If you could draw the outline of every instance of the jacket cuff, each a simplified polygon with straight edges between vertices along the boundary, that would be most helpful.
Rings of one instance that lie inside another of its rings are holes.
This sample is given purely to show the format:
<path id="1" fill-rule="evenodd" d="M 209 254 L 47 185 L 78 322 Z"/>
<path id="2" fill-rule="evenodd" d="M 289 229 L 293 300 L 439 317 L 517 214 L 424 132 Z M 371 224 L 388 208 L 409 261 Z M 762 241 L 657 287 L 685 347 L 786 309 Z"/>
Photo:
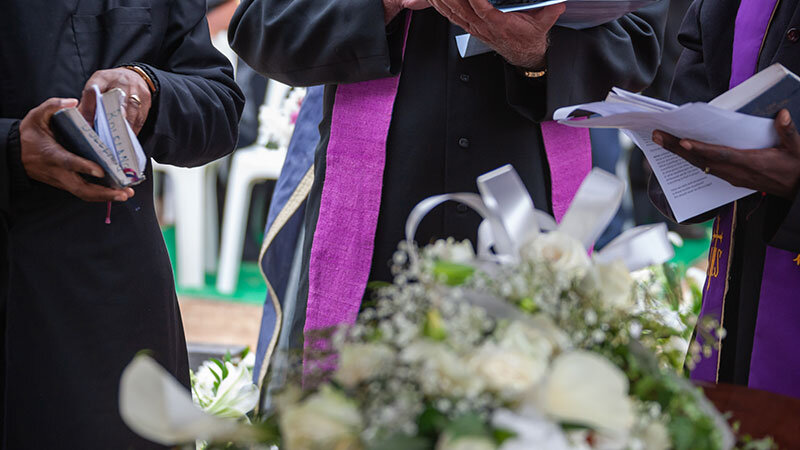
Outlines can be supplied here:
<path id="1" fill-rule="evenodd" d="M 547 89 L 547 75 L 536 78 L 531 78 L 524 76 L 521 69 L 505 61 L 505 73 L 506 97 L 508 104 L 524 117 L 530 120 L 538 123 L 547 120 L 547 109 L 546 105 Z"/>
<path id="2" fill-rule="evenodd" d="M 764 239 L 767 244 L 771 246 L 789 251 L 800 252 L 800 195 L 796 196 L 792 201 L 768 195 L 766 199 L 766 218 L 764 226 Z"/>
<path id="3" fill-rule="evenodd" d="M 16 121 L 11 125 L 7 139 L 7 162 L 9 169 L 10 186 L 12 192 L 26 190 L 30 188 L 30 180 L 25 170 L 21 160 L 21 147 L 19 129 L 20 122 Z"/>

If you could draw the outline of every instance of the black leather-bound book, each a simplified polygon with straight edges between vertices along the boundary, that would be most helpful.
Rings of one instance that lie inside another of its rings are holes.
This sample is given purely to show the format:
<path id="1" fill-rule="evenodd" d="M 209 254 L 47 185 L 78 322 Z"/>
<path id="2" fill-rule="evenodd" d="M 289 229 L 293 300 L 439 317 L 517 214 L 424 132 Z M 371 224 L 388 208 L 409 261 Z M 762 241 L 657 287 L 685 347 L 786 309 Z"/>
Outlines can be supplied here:
<path id="1" fill-rule="evenodd" d="M 96 163 L 106 172 L 104 178 L 100 179 L 88 176 L 91 180 L 110 187 L 124 187 L 130 184 L 112 151 L 101 139 L 76 108 L 67 108 L 57 112 L 51 117 L 50 126 L 54 133 L 57 142 L 70 152 Z"/>

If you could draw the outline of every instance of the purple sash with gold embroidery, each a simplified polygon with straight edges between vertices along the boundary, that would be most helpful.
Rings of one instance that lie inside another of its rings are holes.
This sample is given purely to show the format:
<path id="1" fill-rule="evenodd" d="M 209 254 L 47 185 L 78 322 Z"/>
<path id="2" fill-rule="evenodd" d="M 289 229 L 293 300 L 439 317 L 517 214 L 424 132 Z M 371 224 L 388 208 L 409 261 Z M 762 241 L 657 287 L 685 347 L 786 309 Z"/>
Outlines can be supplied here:
<path id="1" fill-rule="evenodd" d="M 750 365 L 749 386 L 800 398 L 800 358 L 796 349 L 800 342 L 800 294 L 796 289 L 800 284 L 800 259 L 797 254 L 768 246 L 766 250 L 755 333 Z M 755 73 L 761 45 L 777 0 L 742 0 L 736 19 L 730 87 L 736 86 Z M 723 323 L 729 268 L 729 261 L 735 229 L 736 206 L 732 206 L 725 209 L 715 221 L 709 259 L 709 266 L 701 317 L 712 317 Z M 692 373 L 692 378 L 714 382 L 718 381 L 719 353 L 715 350 L 710 358 L 703 359 Z"/>
<path id="2" fill-rule="evenodd" d="M 345 323 L 353 323 L 357 316 L 369 276 L 381 196 L 387 137 L 399 84 L 399 76 L 337 87 L 326 159 L 327 164 L 317 227 L 314 234 L 310 259 L 309 288 L 305 328 L 305 333 Z M 553 206 L 557 217 L 562 216 L 581 183 L 591 169 L 591 150 L 588 130 L 548 123 L 541 126 L 551 172 Z M 307 338 L 306 350 L 311 346 L 325 346 L 322 342 L 310 343 Z"/>

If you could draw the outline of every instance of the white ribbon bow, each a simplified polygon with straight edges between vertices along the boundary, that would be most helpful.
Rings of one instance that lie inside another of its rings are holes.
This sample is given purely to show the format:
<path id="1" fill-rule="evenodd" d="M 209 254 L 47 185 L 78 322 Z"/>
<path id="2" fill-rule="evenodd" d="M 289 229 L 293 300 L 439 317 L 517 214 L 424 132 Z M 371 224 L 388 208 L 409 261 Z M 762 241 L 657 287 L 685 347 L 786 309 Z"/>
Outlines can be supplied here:
<path id="1" fill-rule="evenodd" d="M 480 258 L 505 263 L 519 262 L 519 251 L 521 247 L 539 236 L 541 232 L 557 231 L 570 236 L 582 243 L 587 252 L 591 249 L 613 218 L 621 204 L 625 187 L 622 181 L 609 173 L 597 168 L 593 169 L 581 185 L 560 224 L 546 212 L 535 209 L 532 199 L 519 176 L 510 164 L 478 177 L 477 182 L 480 195 L 472 193 L 456 193 L 433 196 L 422 201 L 413 209 L 406 222 L 406 238 L 409 248 L 413 248 L 415 234 L 422 219 L 437 206 L 447 201 L 456 201 L 471 207 L 484 218 L 478 229 L 477 253 Z M 631 271 L 668 261 L 674 256 L 674 250 L 667 236 L 667 228 L 664 223 L 641 226 L 627 230 L 604 247 L 602 251 L 594 252 L 596 262 L 605 263 L 621 259 Z M 417 257 L 412 250 L 412 259 Z"/>

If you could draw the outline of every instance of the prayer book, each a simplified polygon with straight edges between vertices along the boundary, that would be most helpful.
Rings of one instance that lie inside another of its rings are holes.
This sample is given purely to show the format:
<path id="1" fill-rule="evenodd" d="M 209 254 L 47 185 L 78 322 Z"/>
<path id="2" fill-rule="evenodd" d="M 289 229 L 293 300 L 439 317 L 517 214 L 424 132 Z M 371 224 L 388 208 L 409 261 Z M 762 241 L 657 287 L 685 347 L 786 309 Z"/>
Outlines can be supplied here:
<path id="1" fill-rule="evenodd" d="M 617 19 L 628 13 L 661 1 L 662 0 L 489 0 L 495 7 L 504 12 L 516 12 L 536 9 L 561 3 L 566 3 L 566 10 L 558 19 L 556 26 L 578 29 L 584 29 L 600 25 Z M 490 47 L 478 39 L 468 34 L 456 36 L 459 52 L 462 57 L 474 56 L 492 51 Z"/>
<path id="2" fill-rule="evenodd" d="M 97 86 L 93 86 L 96 94 L 96 108 L 93 128 L 76 108 L 66 108 L 55 113 L 51 119 L 50 125 L 58 142 L 66 149 L 101 166 L 106 174 L 102 180 L 92 180 L 104 185 L 118 188 L 131 186 L 141 183 L 145 178 L 144 173 L 147 159 L 137 138 L 123 114 L 125 92 L 116 88 L 101 95 Z"/>
<path id="3" fill-rule="evenodd" d="M 561 3 L 566 3 L 566 9 L 555 25 L 577 29 L 582 29 L 597 26 L 617 19 L 628 13 L 657 2 L 661 0 L 489 0 L 496 8 L 504 12 L 511 12 L 531 10 Z"/>
<path id="4" fill-rule="evenodd" d="M 783 108 L 788 109 L 794 117 L 800 119 L 800 78 L 779 64 L 774 64 L 736 87 L 707 103 L 690 103 L 680 106 L 614 88 L 605 101 L 561 108 L 555 112 L 554 119 L 565 125 L 589 128 L 619 128 L 641 148 L 661 186 L 677 221 L 682 222 L 722 206 L 751 194 L 752 190 L 733 186 L 726 181 L 707 173 L 653 142 L 652 137 L 653 130 L 661 130 L 678 137 L 745 150 L 763 149 L 775 145 L 780 141 L 773 123 L 774 116 Z M 572 117 L 590 115 L 588 119 L 576 120 Z"/>

